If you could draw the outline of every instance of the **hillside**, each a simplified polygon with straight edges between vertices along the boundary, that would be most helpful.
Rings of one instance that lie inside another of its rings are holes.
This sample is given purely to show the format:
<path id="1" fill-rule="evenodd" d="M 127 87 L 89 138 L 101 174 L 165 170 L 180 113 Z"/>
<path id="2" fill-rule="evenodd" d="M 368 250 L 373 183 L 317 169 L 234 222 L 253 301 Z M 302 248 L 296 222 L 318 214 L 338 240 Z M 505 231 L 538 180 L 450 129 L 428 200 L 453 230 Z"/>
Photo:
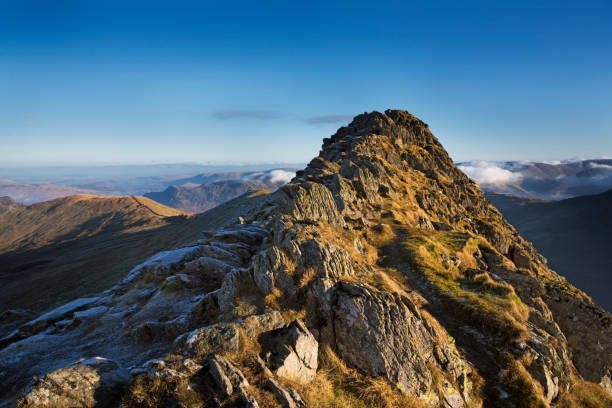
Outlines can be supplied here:
<path id="1" fill-rule="evenodd" d="M 485 198 L 478 186 L 458 169 L 424 122 L 405 111 L 363 113 L 323 142 L 322 151 L 290 183 L 269 194 L 252 196 L 221 226 L 204 230 L 202 241 L 160 253 L 132 269 L 124 279 L 99 296 L 76 300 L 23 325 L 0 342 L 0 393 L 16 398 L 34 374 L 37 378 L 20 401 L 23 408 L 56 405 L 147 407 L 174 406 L 205 407 L 550 407 L 609 407 L 612 403 L 612 318 L 586 295 L 547 267 L 544 258 L 535 251 Z"/>
<path id="2" fill-rule="evenodd" d="M 295 169 L 276 169 L 260 172 L 243 172 L 209 173 L 175 181 L 183 184 L 170 186 L 165 191 L 146 193 L 145 196 L 162 204 L 185 211 L 193 213 L 201 213 L 247 192 L 254 189 L 275 190 L 282 185 L 287 183 L 295 174 Z"/>
<path id="3" fill-rule="evenodd" d="M 517 229 L 520 234 L 533 243 L 540 252 L 548 259 L 550 267 L 564 276 L 572 283 L 592 296 L 600 305 L 608 310 L 612 310 L 612 299 L 609 292 L 612 287 L 612 259 L 610 255 L 610 231 L 612 231 L 612 189 L 603 194 L 584 196 L 558 201 L 533 200 L 528 198 L 488 193 L 487 197 Z"/>
<path id="4" fill-rule="evenodd" d="M 143 197 L 106 197 L 77 195 L 25 206 L 0 214 L 0 310 L 25 308 L 38 312 L 71 299 L 108 288 L 135 265 L 159 250 L 183 241 L 183 234 L 196 234 L 187 223 L 188 217 L 180 211 L 166 207 Z"/>
<path id="5" fill-rule="evenodd" d="M 9 197 L 4 196 L 6 197 L 0 197 L 0 214 L 17 208 L 22 208 L 24 205 Z"/>
<path id="6" fill-rule="evenodd" d="M 145 197 L 149 198 L 164 205 L 193 213 L 201 213 L 206 211 L 247 192 L 253 189 L 264 189 L 275 188 L 269 184 L 258 181 L 246 180 L 229 180 L 213 182 L 207 184 L 190 187 L 178 186 L 171 186 L 162 192 L 153 192 L 145 194 Z"/>

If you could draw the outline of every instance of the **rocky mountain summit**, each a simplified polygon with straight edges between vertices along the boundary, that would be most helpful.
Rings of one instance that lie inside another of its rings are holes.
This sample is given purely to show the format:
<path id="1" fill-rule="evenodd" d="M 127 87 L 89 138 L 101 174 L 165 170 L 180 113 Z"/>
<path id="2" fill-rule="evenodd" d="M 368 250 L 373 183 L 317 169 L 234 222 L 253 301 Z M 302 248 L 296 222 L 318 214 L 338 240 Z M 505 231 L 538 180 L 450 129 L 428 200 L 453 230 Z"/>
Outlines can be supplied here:
<path id="1" fill-rule="evenodd" d="M 120 283 L 96 297 L 78 299 L 22 325 L 0 341 L 0 394 L 24 407 L 60 406 L 189 407 L 546 407 L 610 406 L 612 402 L 612 317 L 546 266 L 546 260 L 534 250 L 484 197 L 479 187 L 456 167 L 425 123 L 405 111 L 390 111 L 361 114 L 325 142 L 319 155 L 288 184 L 271 194 L 261 195 L 222 228 L 204 231 L 204 237 L 191 245 L 159 253 L 133 269 Z"/>

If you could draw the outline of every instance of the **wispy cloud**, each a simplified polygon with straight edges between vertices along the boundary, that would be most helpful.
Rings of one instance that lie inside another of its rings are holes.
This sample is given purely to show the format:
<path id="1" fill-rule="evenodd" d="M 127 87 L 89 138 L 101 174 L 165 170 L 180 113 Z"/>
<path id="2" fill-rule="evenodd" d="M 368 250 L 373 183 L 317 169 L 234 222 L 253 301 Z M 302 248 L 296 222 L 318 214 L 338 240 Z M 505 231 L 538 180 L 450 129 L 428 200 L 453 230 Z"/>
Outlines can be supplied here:
<path id="1" fill-rule="evenodd" d="M 274 119 L 288 118 L 296 120 L 301 120 L 310 124 L 327 124 L 348 123 L 353 119 L 354 115 L 346 114 L 334 114 L 306 117 L 301 117 L 297 114 L 285 112 L 261 110 L 224 109 L 213 112 L 213 116 L 219 120 L 248 119 L 275 120 Z"/>
<path id="2" fill-rule="evenodd" d="M 214 117 L 221 120 L 226 120 L 247 118 L 252 119 L 276 119 L 285 116 L 285 114 L 281 112 L 269 111 L 251 110 L 229 109 L 215 111 L 213 114 Z"/>
<path id="3" fill-rule="evenodd" d="M 588 164 L 588 167 L 591 168 L 603 169 L 610 170 L 612 171 L 612 165 L 600 163 L 595 163 L 593 162 Z"/>
<path id="4" fill-rule="evenodd" d="M 334 114 L 332 115 L 326 115 L 311 117 L 306 118 L 305 121 L 312 124 L 333 123 L 347 122 L 353 119 L 354 115 L 344 114 Z"/>

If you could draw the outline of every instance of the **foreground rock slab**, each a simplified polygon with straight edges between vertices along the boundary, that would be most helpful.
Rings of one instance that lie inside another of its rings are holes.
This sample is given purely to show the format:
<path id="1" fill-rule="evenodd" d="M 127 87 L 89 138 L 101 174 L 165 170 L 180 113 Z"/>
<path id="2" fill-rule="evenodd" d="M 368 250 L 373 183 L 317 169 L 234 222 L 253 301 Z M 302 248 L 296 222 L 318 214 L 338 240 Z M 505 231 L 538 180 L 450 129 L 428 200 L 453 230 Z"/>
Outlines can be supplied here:
<path id="1" fill-rule="evenodd" d="M 72 407 L 88 408 L 99 407 L 112 407 L 118 404 L 123 389 L 131 377 L 127 370 L 120 368 L 115 362 L 99 357 L 78 362 L 68 367 L 60 369 L 48 374 L 41 379 L 35 382 L 32 388 L 25 396 L 21 406 L 33 408 Z"/>
<path id="2" fill-rule="evenodd" d="M 298 320 L 292 323 L 287 327 L 268 332 L 260 337 L 260 341 L 262 344 L 262 356 L 273 373 L 282 378 L 304 384 L 311 382 L 316 375 L 318 364 L 318 342 L 306 327 L 302 321 Z"/>

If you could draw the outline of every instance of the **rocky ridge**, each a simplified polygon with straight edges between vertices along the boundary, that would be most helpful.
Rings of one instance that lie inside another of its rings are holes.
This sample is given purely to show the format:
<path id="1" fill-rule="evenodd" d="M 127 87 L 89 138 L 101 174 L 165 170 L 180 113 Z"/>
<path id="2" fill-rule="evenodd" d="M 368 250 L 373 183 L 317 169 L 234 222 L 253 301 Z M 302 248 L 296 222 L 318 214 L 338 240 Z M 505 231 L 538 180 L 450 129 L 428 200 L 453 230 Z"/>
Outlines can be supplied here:
<path id="1" fill-rule="evenodd" d="M 22 406 L 60 406 L 68 399 L 73 406 L 93 406 L 92 401 L 125 406 L 284 406 L 425 406 L 429 407 L 516 406 L 608 406 L 612 392 L 612 319 L 586 296 L 548 268 L 545 261 L 487 201 L 475 183 L 458 170 L 426 124 L 403 110 L 361 114 L 325 142 L 319 155 L 288 184 L 243 212 L 241 217 L 187 247 L 160 253 L 132 270 L 126 278 L 97 298 L 79 299 L 27 323 L 0 340 L 0 374 L 3 393 L 17 398 L 32 375 L 45 376 L 30 384 L 19 401 Z M 75 360 L 102 355 L 106 364 Z"/>

